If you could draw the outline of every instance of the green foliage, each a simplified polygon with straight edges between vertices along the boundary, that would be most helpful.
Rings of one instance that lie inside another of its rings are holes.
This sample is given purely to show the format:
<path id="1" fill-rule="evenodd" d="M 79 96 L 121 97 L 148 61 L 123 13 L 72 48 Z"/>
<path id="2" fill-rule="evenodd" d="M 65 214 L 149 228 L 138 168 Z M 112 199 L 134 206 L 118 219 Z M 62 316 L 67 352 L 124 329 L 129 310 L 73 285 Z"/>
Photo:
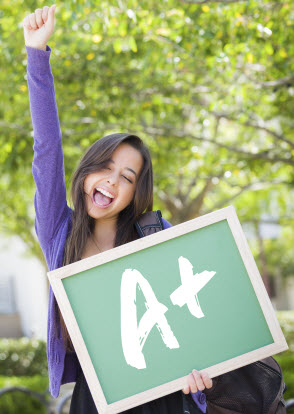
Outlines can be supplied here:
<path id="1" fill-rule="evenodd" d="M 38 375 L 43 376 L 47 376 L 47 367 L 46 344 L 43 340 L 31 339 L 24 337 L 20 339 L 0 339 L 0 376 L 33 376 Z"/>
<path id="2" fill-rule="evenodd" d="M 280 354 L 275 355 L 275 358 L 280 365 L 282 369 L 283 373 L 284 381 L 286 383 L 287 389 L 284 395 L 285 399 L 289 399 L 294 398 L 294 311 L 283 312 L 281 311 L 277 313 L 279 322 L 284 334 L 290 350 L 288 350 Z"/>
<path id="3" fill-rule="evenodd" d="M 20 413 L 25 414 L 46 414 L 47 411 L 44 405 L 38 400 L 39 399 L 19 391 L 14 391 L 3 394 L 0 399 L 0 412 L 4 414 L 16 414 Z M 0 389 L 5 387 L 24 387 L 42 394 L 45 402 L 49 400 L 49 396 L 46 391 L 48 387 L 48 378 L 39 375 L 35 375 L 31 377 L 4 377 L 0 376 Z"/>
<path id="4" fill-rule="evenodd" d="M 287 387 L 284 397 L 286 400 L 289 399 L 293 399 L 294 395 L 294 354 L 289 351 L 287 351 L 283 353 L 275 356 L 275 358 L 280 365 L 282 369 L 283 375 L 283 379 Z"/>
<path id="5" fill-rule="evenodd" d="M 57 5 L 55 33 L 48 43 L 52 50 L 50 61 L 53 72 L 64 147 L 66 182 L 68 189 L 73 171 L 87 147 L 99 138 L 112 132 L 127 131 L 135 132 L 145 140 L 151 150 L 155 175 L 155 208 L 160 208 L 166 218 L 175 224 L 233 203 L 242 221 L 260 220 L 266 214 L 290 229 L 290 240 L 294 238 L 292 211 L 293 199 L 294 131 L 293 127 L 294 91 L 293 75 L 294 65 L 293 23 L 294 3 L 289 1 L 253 0 L 249 2 L 192 4 L 174 0 L 159 1 L 135 0 L 110 2 L 93 0 L 70 0 Z M 3 0 L 0 13 L 2 53 L 0 57 L 0 91 L 3 104 L 0 110 L 0 188 L 2 200 L 0 224 L 8 234 L 18 234 L 26 243 L 30 252 L 44 260 L 33 229 L 34 221 L 33 199 L 35 188 L 31 172 L 33 142 L 26 77 L 26 57 L 21 22 L 26 15 L 45 5 L 47 1 L 17 0 L 13 2 Z M 279 264 L 278 255 L 270 252 L 280 252 L 281 243 L 278 239 L 269 246 L 269 254 L 276 262 L 270 265 L 275 273 Z M 288 261 L 290 244 L 284 247 Z"/>
<path id="6" fill-rule="evenodd" d="M 285 337 L 288 345 L 289 347 L 289 352 L 293 352 L 294 354 L 294 311 L 278 311 L 277 314 L 278 320 Z M 293 373 L 294 371 L 294 366 L 293 368 Z"/>
<path id="7" fill-rule="evenodd" d="M 294 244 L 294 235 L 290 228 L 285 228 L 284 235 L 277 240 L 267 240 L 265 244 L 267 259 L 268 270 L 272 276 L 279 273 L 284 277 L 294 277 L 294 267 L 293 254 L 291 254 L 292 248 Z M 288 233 L 289 237 L 286 237 Z M 281 251 L 283 253 L 281 256 Z"/>

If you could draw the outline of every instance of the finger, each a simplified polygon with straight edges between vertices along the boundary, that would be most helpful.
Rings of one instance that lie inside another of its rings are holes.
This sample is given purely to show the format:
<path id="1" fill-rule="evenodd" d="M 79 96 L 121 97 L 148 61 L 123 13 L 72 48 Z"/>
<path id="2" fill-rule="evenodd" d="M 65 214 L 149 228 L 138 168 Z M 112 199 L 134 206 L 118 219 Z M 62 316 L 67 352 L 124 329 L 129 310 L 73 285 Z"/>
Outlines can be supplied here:
<path id="1" fill-rule="evenodd" d="M 56 7 L 55 3 L 54 5 L 51 6 L 48 11 L 48 20 L 47 20 L 50 25 L 53 25 L 54 23 L 54 15 Z"/>
<path id="2" fill-rule="evenodd" d="M 26 29 L 31 30 L 32 28 L 30 24 L 29 17 L 30 16 L 26 16 L 23 20 L 23 25 Z"/>
<path id="3" fill-rule="evenodd" d="M 201 373 L 202 380 L 206 388 L 211 388 L 213 383 L 211 378 L 210 377 L 207 372 L 206 373 L 205 371 Z"/>
<path id="4" fill-rule="evenodd" d="M 42 27 L 44 23 L 42 17 L 42 8 L 41 10 L 40 8 L 35 10 L 36 22 L 38 26 L 38 28 L 41 28 Z"/>
<path id="5" fill-rule="evenodd" d="M 45 24 L 48 18 L 48 14 L 49 8 L 48 6 L 44 6 L 42 12 L 42 18 L 44 22 Z"/>
<path id="6" fill-rule="evenodd" d="M 33 29 L 38 29 L 38 27 L 36 21 L 35 13 L 33 13 L 29 15 L 29 20 L 30 24 Z"/>
<path id="7" fill-rule="evenodd" d="M 196 383 L 197 387 L 200 391 L 203 391 L 205 387 L 204 383 L 203 382 L 202 378 L 200 374 L 197 370 L 194 369 L 192 372 L 194 379 Z"/>
<path id="8" fill-rule="evenodd" d="M 185 394 L 189 394 L 190 390 L 190 389 L 189 385 L 186 385 L 182 390 L 183 393 Z"/>
<path id="9" fill-rule="evenodd" d="M 190 373 L 188 377 L 188 382 L 191 392 L 196 393 L 198 390 L 197 384 L 195 380 L 195 378 L 193 374 L 194 373 Z"/>

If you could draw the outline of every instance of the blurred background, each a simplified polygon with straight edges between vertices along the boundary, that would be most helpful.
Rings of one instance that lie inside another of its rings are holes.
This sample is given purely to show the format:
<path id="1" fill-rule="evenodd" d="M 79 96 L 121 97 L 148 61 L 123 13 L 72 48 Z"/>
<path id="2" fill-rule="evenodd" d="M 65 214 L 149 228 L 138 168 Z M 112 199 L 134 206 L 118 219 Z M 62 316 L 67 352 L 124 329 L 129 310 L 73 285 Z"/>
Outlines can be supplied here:
<path id="1" fill-rule="evenodd" d="M 155 209 L 160 209 L 164 217 L 174 225 L 229 205 L 234 205 L 289 345 L 289 350 L 275 357 L 282 366 L 287 387 L 285 398 L 294 398 L 294 217 L 294 118 L 294 3 L 290 0 L 251 0 L 155 0 L 68 0 L 57 3 L 55 32 L 48 44 L 52 49 L 50 61 L 53 73 L 63 140 L 67 188 L 69 192 L 72 174 L 86 148 L 100 137 L 115 132 L 130 132 L 139 135 L 149 146 L 153 159 Z M 46 331 L 48 286 L 45 262 L 34 231 L 34 198 L 35 186 L 31 171 L 33 155 L 33 137 L 26 76 L 26 54 L 23 35 L 22 21 L 25 16 L 50 3 L 40 1 L 2 0 L 0 8 L 0 80 L 1 96 L 0 119 L 0 188 L 1 198 L 0 221 L 0 387 L 26 387 L 36 393 L 25 394 L 15 391 L 0 395 L 0 411 L 4 413 L 23 413 L 68 412 L 68 404 L 63 407 L 49 398 L 47 390 Z M 72 388 L 64 386 L 60 395 L 65 398 Z"/>

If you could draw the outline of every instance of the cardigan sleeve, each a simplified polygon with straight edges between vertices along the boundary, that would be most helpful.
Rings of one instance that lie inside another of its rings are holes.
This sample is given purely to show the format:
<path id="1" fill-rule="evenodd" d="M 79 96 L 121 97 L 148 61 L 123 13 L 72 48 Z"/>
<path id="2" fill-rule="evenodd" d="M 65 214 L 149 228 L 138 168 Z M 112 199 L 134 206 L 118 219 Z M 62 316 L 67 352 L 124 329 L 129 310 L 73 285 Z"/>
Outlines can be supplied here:
<path id="1" fill-rule="evenodd" d="M 64 175 L 64 165 L 62 145 L 62 139 L 55 96 L 54 81 L 49 61 L 51 50 L 47 44 L 46 51 L 40 50 L 26 46 L 27 56 L 27 77 L 31 116 L 33 128 L 34 143 L 33 145 L 34 153 L 32 165 L 32 172 L 36 186 L 36 190 L 34 199 L 35 213 L 35 228 L 43 252 L 47 249 L 63 219 L 67 212 L 66 189 Z"/>
<path id="2" fill-rule="evenodd" d="M 166 229 L 172 227 L 172 226 L 166 219 L 162 218 L 163 228 L 164 229 Z"/>

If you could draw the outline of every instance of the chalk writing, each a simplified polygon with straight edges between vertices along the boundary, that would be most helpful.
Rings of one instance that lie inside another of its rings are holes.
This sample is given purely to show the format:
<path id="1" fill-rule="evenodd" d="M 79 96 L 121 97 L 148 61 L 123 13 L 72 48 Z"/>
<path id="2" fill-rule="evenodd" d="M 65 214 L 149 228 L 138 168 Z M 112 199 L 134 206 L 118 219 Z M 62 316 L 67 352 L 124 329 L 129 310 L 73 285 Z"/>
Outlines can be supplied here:
<path id="1" fill-rule="evenodd" d="M 121 336 L 123 353 L 127 364 L 141 370 L 147 367 L 142 350 L 148 336 L 153 327 L 156 326 L 166 347 L 172 349 L 179 348 L 180 346 L 167 320 L 165 314 L 168 309 L 166 306 L 158 301 L 149 283 L 137 269 L 126 269 L 123 273 L 121 283 Z M 169 296 L 173 304 L 182 307 L 186 304 L 191 314 L 197 318 L 204 317 L 199 301 L 198 296 L 199 291 L 209 282 L 216 272 L 212 271 L 204 271 L 200 273 L 193 274 L 193 267 L 189 260 L 181 256 L 178 260 L 181 279 L 182 284 Z M 140 288 L 145 298 L 146 311 L 138 323 L 136 297 L 137 286 Z"/>
<path id="2" fill-rule="evenodd" d="M 142 276 L 140 272 L 135 269 L 126 269 L 122 275 L 121 288 L 121 333 L 122 345 L 125 358 L 128 364 L 139 369 L 146 368 L 145 360 L 142 349 L 149 334 L 154 325 L 156 325 L 167 348 L 179 348 L 179 344 L 170 327 L 164 314 L 169 309 L 158 301 L 148 281 Z M 137 283 L 139 285 L 146 300 L 145 304 L 147 309 L 140 321 L 139 326 L 137 319 L 136 292 Z"/>

